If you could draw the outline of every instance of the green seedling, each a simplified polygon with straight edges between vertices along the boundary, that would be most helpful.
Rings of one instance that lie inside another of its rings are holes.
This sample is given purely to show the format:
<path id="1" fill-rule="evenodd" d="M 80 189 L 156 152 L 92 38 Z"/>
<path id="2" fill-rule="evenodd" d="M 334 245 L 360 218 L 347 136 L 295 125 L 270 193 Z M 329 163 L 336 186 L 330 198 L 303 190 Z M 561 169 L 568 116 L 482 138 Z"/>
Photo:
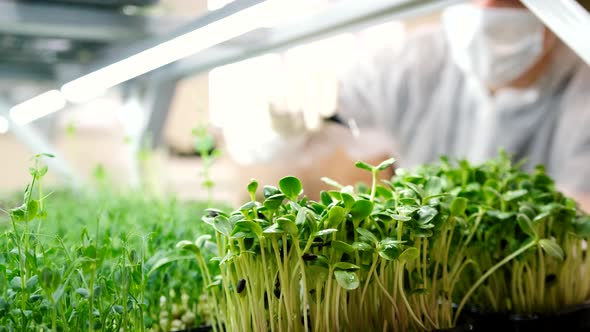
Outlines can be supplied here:
<path id="1" fill-rule="evenodd" d="M 211 175 L 211 171 L 213 164 L 220 154 L 220 150 L 216 149 L 214 139 L 205 126 L 198 126 L 192 130 L 193 142 L 195 151 L 199 154 L 202 164 L 202 168 L 200 174 L 202 178 L 201 186 L 207 191 L 209 205 L 212 205 L 213 195 L 213 190 L 215 183 Z"/>
<path id="2" fill-rule="evenodd" d="M 215 310 L 219 310 L 216 323 L 217 330 L 262 331 L 351 331 L 368 330 L 421 331 L 454 327 L 465 307 L 494 312 L 508 311 L 520 313 L 552 311 L 566 305 L 581 303 L 589 298 L 590 283 L 581 271 L 589 272 L 583 245 L 590 234 L 590 219 L 575 208 L 575 204 L 555 190 L 552 182 L 541 167 L 529 175 L 510 164 L 507 155 L 479 166 L 463 161 L 453 163 L 444 157 L 438 164 L 425 165 L 413 170 L 398 169 L 392 181 L 377 182 L 377 173 L 392 166 L 391 158 L 376 167 L 359 161 L 356 166 L 372 173 L 373 179 L 370 191 L 362 189 L 358 192 L 327 178 L 322 179 L 337 189 L 321 193 L 319 203 L 303 197 L 301 183 L 293 176 L 279 180 L 278 187 L 265 186 L 261 202 L 256 200 L 257 181 L 247 186 L 252 200 L 230 214 L 216 214 L 203 220 L 215 230 L 220 274 L 208 288 Z"/>
<path id="3" fill-rule="evenodd" d="M 22 204 L 0 216 L 0 225 L 7 226 L 0 235 L 0 304 L 0 331 L 169 331 L 199 326 L 211 320 L 214 313 L 210 311 L 199 285 L 204 282 L 193 256 L 179 256 L 174 247 L 179 238 L 200 236 L 205 230 L 197 221 L 207 204 L 182 202 L 173 199 L 157 199 L 143 193 L 120 193 L 110 190 L 105 177 L 100 189 L 94 192 L 62 190 L 56 190 L 49 195 L 45 191 L 42 181 L 48 170 L 43 161 L 48 155 L 37 155 L 30 170 L 32 180 L 21 197 Z M 204 256 L 213 248 L 206 245 Z M 215 272 L 216 267 L 211 264 L 210 269 Z"/>

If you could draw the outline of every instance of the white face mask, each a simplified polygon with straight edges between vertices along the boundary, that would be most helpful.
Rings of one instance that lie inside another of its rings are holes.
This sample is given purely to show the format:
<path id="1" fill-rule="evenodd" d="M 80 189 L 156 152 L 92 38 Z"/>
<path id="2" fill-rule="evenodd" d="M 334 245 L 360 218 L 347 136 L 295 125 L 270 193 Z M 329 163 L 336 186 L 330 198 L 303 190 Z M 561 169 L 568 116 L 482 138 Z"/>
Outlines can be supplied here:
<path id="1" fill-rule="evenodd" d="M 442 19 L 444 28 L 447 36 L 452 57 L 460 68 L 466 73 L 475 77 L 490 87 L 500 87 L 516 79 L 528 70 L 539 59 L 543 52 L 544 36 L 544 25 L 533 14 L 524 9 L 510 8 L 484 8 L 469 4 L 463 4 L 450 7 L 444 11 Z"/>

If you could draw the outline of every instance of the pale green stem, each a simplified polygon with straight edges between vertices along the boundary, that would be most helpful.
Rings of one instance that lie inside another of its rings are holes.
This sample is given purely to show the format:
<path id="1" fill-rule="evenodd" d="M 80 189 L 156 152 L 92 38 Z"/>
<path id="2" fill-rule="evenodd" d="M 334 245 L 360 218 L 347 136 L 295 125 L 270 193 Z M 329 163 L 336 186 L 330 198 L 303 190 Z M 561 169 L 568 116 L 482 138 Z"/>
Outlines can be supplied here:
<path id="1" fill-rule="evenodd" d="M 375 196 L 376 192 L 377 177 L 378 171 L 377 169 L 373 169 L 372 172 L 372 185 L 371 190 L 370 201 L 374 201 Z"/>
<path id="2" fill-rule="evenodd" d="M 538 244 L 536 238 L 535 240 L 522 247 L 506 257 L 487 271 L 484 275 L 481 276 L 467 292 L 462 299 L 455 314 L 455 317 L 453 321 L 453 325 L 456 325 L 457 321 L 462 310 L 464 306 L 470 297 L 477 288 L 491 275 L 498 269 L 527 250 Z"/>
<path id="3" fill-rule="evenodd" d="M 400 267 L 400 272 L 398 272 L 398 276 L 399 280 L 398 285 L 401 297 L 410 315 L 423 330 L 427 330 L 423 323 L 416 315 L 412 309 L 412 308 L 406 296 L 405 295 L 405 291 L 403 288 L 403 273 L 405 264 L 401 262 Z"/>

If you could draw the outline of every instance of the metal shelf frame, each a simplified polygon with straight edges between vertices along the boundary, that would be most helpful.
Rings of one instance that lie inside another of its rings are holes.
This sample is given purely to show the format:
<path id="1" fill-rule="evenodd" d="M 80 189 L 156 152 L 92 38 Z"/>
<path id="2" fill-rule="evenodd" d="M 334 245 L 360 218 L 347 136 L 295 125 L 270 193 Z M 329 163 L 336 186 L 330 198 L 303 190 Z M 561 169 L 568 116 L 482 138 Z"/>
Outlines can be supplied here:
<path id="1" fill-rule="evenodd" d="M 410 18 L 430 13 L 448 6 L 466 0 L 373 0 L 369 1 L 341 0 L 333 3 L 324 10 L 310 16 L 298 18 L 286 24 L 280 24 L 271 28 L 262 28 L 198 53 L 192 56 L 157 69 L 155 76 L 160 82 L 154 83 L 164 91 L 173 91 L 177 81 L 185 77 L 208 71 L 216 67 L 247 59 L 270 52 L 275 52 L 345 32 L 357 31 L 370 26 L 396 19 Z M 181 29 L 170 35 L 149 39 L 123 49 L 119 47 L 108 50 L 105 60 L 87 67 L 87 73 L 120 60 L 141 50 L 149 48 L 188 32 L 193 31 L 264 1 L 265 0 L 237 0 L 224 7 L 195 19 Z M 155 109 L 149 111 L 152 143 L 156 146 L 161 142 L 161 130 L 153 130 L 157 125 L 165 122 L 170 106 L 171 98 L 164 98 L 168 103 L 160 102 L 154 105 Z M 134 81 L 142 81 L 140 77 Z"/>
<path id="2" fill-rule="evenodd" d="M 391 20 L 409 18 L 427 14 L 466 0 L 373 0 L 369 1 L 349 0 L 340 0 L 332 3 L 324 10 L 306 17 L 297 18 L 270 28 L 262 28 L 202 51 L 192 56 L 157 69 L 152 74 L 140 76 L 126 84 L 145 84 L 146 79 L 153 80 L 152 96 L 166 98 L 154 98 L 149 112 L 150 116 L 146 130 L 150 130 L 155 143 L 160 142 L 161 127 L 166 120 L 176 83 L 182 78 L 208 71 L 214 68 L 267 53 L 279 51 L 301 44 L 329 37 L 340 33 L 354 31 Z M 524 4 L 528 7 L 590 64 L 590 51 L 589 44 L 580 42 L 590 29 L 590 15 L 574 0 L 523 0 Z M 181 28 L 169 34 L 149 37 L 130 45 L 112 47 L 102 54 L 101 60 L 59 76 L 64 81 L 86 74 L 184 34 L 198 29 L 255 5 L 265 0 L 236 0 L 228 5 L 190 21 Z M 110 30 L 95 29 L 79 30 L 80 38 L 100 39 L 116 38 L 122 28 L 115 17 L 110 17 L 113 19 Z M 2 10 L 2 6 L 8 6 L 0 4 L 0 29 L 5 16 L 22 25 L 15 25 L 15 30 L 41 32 L 33 22 L 15 19 L 14 11 Z M 72 22 L 64 21 L 68 26 L 62 28 L 72 32 L 80 18 Z M 137 22 L 138 34 L 144 29 L 143 22 Z M 34 17 L 34 9 L 28 12 Z M 157 91 L 164 91 L 159 96 Z M 129 33 L 128 25 L 125 31 Z"/>

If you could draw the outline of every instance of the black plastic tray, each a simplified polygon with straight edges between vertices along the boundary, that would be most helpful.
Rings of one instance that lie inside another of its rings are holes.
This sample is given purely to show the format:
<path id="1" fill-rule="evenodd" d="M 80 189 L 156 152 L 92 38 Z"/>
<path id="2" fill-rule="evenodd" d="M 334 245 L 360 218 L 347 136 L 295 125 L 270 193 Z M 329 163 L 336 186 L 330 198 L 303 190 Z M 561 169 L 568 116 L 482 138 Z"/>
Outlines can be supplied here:
<path id="1" fill-rule="evenodd" d="M 484 313 L 473 310 L 464 312 L 457 327 L 449 329 L 436 330 L 442 332 L 562 332 L 590 332 L 590 303 L 580 304 L 554 313 L 550 313 L 522 315 L 503 313 Z M 208 332 L 212 331 L 212 326 L 203 326 L 199 327 L 182 330 L 175 332 Z"/>
<path id="2" fill-rule="evenodd" d="M 477 332 L 550 332 L 556 331 L 579 332 L 586 332 L 590 331 L 590 303 L 586 303 L 579 305 L 570 307 L 555 313 L 550 313 L 522 315 L 503 313 L 484 313 L 473 311 L 469 311 L 464 313 L 461 318 L 461 323 L 456 327 L 439 331 L 458 332 L 470 331 Z"/>

